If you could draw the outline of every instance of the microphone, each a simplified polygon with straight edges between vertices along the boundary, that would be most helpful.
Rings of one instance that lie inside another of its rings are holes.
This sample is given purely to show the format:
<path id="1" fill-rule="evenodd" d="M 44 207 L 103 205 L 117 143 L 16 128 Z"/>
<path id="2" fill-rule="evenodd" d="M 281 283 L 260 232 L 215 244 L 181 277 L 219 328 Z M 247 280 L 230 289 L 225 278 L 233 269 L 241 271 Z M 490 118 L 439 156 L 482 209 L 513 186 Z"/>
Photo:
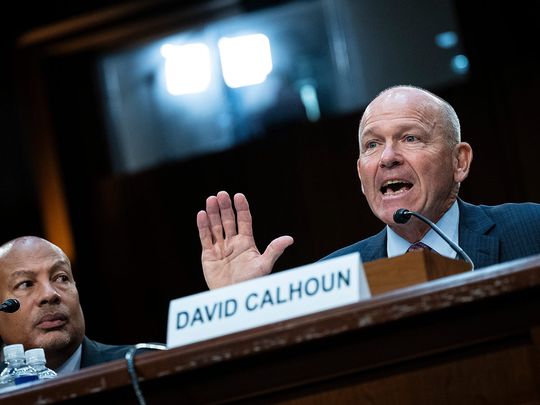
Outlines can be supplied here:
<path id="1" fill-rule="evenodd" d="M 399 208 L 394 214 L 393 218 L 395 223 L 402 224 L 407 223 L 411 216 L 414 216 L 424 222 L 428 225 L 442 238 L 452 247 L 452 249 L 458 253 L 458 255 L 471 265 L 471 271 L 475 270 L 474 264 L 468 255 L 456 244 L 452 240 L 446 236 L 440 228 L 427 218 L 420 214 L 419 213 L 402 208 Z"/>
<path id="2" fill-rule="evenodd" d="M 0 305 L 0 312 L 12 313 L 17 311 L 20 307 L 20 304 L 18 300 L 14 299 L 7 299 L 1 304 Z"/>

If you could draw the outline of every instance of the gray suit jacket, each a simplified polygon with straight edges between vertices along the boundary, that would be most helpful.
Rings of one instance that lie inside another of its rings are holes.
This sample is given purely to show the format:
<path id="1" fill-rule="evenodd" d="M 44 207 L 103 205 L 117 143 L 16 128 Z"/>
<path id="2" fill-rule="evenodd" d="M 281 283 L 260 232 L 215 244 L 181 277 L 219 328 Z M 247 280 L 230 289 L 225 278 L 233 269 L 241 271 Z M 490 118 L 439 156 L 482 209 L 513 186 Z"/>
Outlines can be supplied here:
<path id="1" fill-rule="evenodd" d="M 515 204 L 505 204 L 496 206 L 472 205 L 458 199 L 460 214 L 459 237 L 459 245 L 470 257 L 475 264 L 476 269 L 523 257 L 540 253 L 540 204 L 529 203 Z M 386 227 L 378 234 L 341 249 L 323 258 L 326 259 L 354 252 L 360 252 L 363 263 L 382 258 L 387 257 L 386 244 Z"/>

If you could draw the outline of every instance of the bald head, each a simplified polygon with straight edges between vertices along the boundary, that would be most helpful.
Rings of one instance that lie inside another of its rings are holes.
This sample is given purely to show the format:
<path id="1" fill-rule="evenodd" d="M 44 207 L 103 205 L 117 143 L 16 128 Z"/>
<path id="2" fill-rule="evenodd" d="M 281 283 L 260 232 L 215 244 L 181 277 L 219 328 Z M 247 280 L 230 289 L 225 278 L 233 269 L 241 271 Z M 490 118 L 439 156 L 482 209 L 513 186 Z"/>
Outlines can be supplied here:
<path id="1" fill-rule="evenodd" d="M 0 271 L 3 262 L 11 256 L 33 255 L 38 247 L 41 246 L 49 249 L 55 252 L 69 263 L 69 260 L 63 251 L 59 247 L 48 241 L 42 238 L 34 236 L 22 236 L 24 237 L 19 237 L 7 242 L 0 246 Z"/>
<path id="2" fill-rule="evenodd" d="M 375 107 L 386 103 L 391 104 L 396 101 L 401 99 L 404 101 L 414 99 L 419 109 L 427 110 L 431 110 L 436 118 L 442 132 L 451 147 L 461 142 L 461 132 L 459 119 L 454 109 L 450 104 L 440 97 L 422 88 L 408 85 L 399 85 L 387 88 L 378 94 L 371 102 L 366 109 L 360 122 L 359 135 L 363 133 L 366 118 L 369 114 L 369 110 Z"/>
<path id="3" fill-rule="evenodd" d="M 388 225 L 403 238 L 412 243 L 421 240 L 429 228 L 421 221 L 414 221 L 401 225 L 394 222 L 393 215 L 400 207 L 421 213 L 434 222 L 438 221 L 456 200 L 461 182 L 467 177 L 472 157 L 472 148 L 466 142 L 460 142 L 459 121 L 452 107 L 439 97 L 423 89 L 410 86 L 396 86 L 383 91 L 368 105 L 361 119 L 359 136 L 360 150 L 357 167 L 364 194 L 372 210 L 378 218 Z"/>
<path id="4" fill-rule="evenodd" d="M 20 309 L 12 314 L 0 313 L 0 339 L 6 344 L 22 343 L 26 349 L 41 347 L 45 350 L 47 361 L 52 369 L 59 367 L 72 355 L 82 342 L 85 329 L 84 317 L 80 306 L 78 293 L 73 276 L 69 259 L 59 247 L 42 238 L 31 236 L 26 236 L 9 241 L 0 247 L 0 299 L 15 298 L 21 303 Z"/>

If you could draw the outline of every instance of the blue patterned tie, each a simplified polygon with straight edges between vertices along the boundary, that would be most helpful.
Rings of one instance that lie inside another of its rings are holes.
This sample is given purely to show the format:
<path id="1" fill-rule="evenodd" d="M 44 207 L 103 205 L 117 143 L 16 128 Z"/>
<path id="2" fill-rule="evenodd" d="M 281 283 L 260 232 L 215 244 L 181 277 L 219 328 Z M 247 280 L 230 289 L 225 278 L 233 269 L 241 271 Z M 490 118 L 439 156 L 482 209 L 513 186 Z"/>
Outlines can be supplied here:
<path id="1" fill-rule="evenodd" d="M 432 251 L 432 248 L 422 242 L 417 242 L 413 244 L 407 249 L 407 252 L 416 251 L 424 251 L 424 250 L 428 251 Z"/>

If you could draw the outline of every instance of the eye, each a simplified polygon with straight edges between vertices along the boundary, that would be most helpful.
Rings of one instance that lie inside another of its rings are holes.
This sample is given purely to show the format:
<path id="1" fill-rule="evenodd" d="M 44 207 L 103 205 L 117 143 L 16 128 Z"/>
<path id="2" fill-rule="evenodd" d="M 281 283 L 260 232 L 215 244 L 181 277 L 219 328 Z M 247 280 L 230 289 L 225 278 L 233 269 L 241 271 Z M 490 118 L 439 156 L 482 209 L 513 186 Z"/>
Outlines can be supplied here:
<path id="1" fill-rule="evenodd" d="M 25 281 L 21 281 L 15 284 L 14 289 L 19 290 L 23 289 L 21 290 L 27 289 L 33 286 L 34 285 L 33 281 L 29 280 L 23 280 Z"/>
<path id="2" fill-rule="evenodd" d="M 54 281 L 57 281 L 61 283 L 66 283 L 70 281 L 70 279 L 68 275 L 66 274 L 60 274 L 56 276 L 55 275 Z"/>
<path id="3" fill-rule="evenodd" d="M 365 144 L 365 148 L 366 150 L 373 149 L 377 146 L 377 142 L 373 141 L 370 141 Z"/>
<path id="4" fill-rule="evenodd" d="M 418 138 L 416 136 L 412 135 L 407 135 L 404 137 L 404 141 L 407 142 L 414 142 L 418 140 Z"/>

